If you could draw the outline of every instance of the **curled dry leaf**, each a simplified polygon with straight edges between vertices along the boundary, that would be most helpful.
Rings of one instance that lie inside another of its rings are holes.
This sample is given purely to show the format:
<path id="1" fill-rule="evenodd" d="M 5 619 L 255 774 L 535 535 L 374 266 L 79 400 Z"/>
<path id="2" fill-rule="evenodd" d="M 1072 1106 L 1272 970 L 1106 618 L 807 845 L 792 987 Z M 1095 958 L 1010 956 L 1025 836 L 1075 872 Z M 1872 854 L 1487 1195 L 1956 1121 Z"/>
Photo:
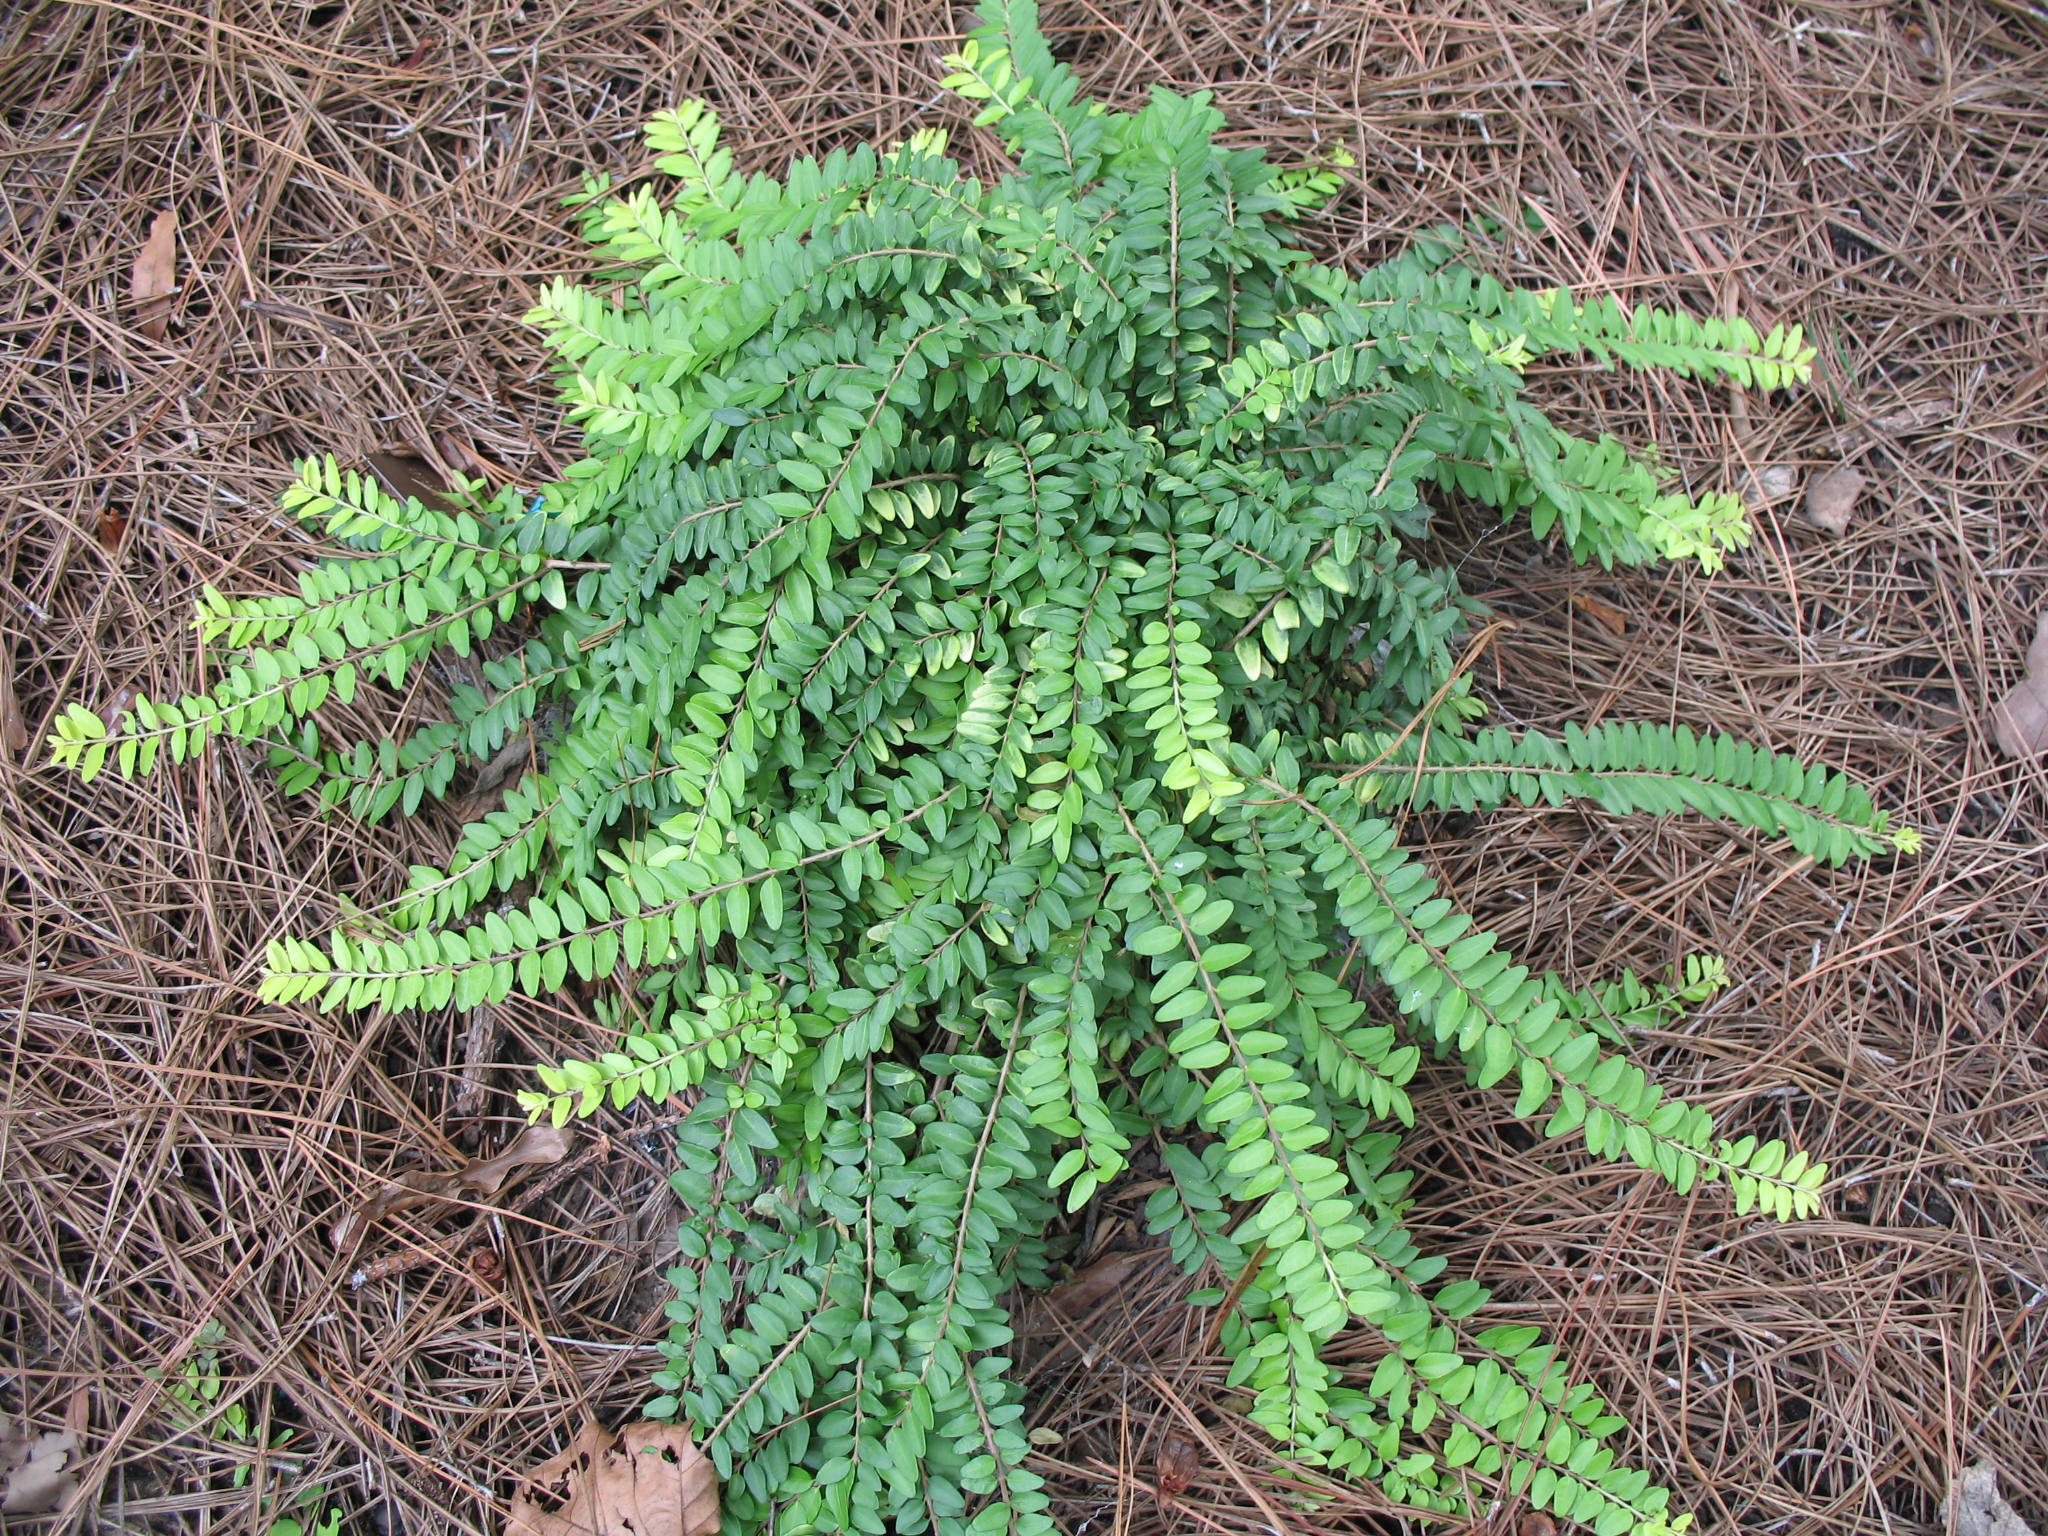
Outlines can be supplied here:
<path id="1" fill-rule="evenodd" d="M 2032 1531 L 1998 1491 L 1998 1468 L 1986 1460 L 1966 1469 L 1955 1482 L 1951 1496 L 1957 1536 L 2035 1536 Z"/>
<path id="2" fill-rule="evenodd" d="M 2012 757 L 2028 757 L 2048 750 L 2048 612 L 2044 612 L 2038 621 L 2036 633 L 2027 653 L 2028 675 L 1993 708 L 1992 721 L 2000 749 Z"/>
<path id="3" fill-rule="evenodd" d="M 714 1536 L 720 1527 L 719 1490 L 714 1469 L 680 1426 L 648 1421 L 629 1425 L 617 1437 L 595 1424 L 588 1425 L 566 1451 L 533 1470 L 513 1498 L 504 1529 L 506 1536 Z"/>
<path id="4" fill-rule="evenodd" d="M 76 1489 L 76 1478 L 62 1470 L 78 1448 L 76 1438 L 67 1431 L 52 1431 L 31 1438 L 25 1430 L 10 1425 L 0 1432 L 0 1476 L 4 1476 L 4 1493 L 0 1493 L 0 1513 L 26 1515 L 49 1513 L 62 1507 Z"/>
<path id="5" fill-rule="evenodd" d="M 148 235 L 135 261 L 131 277 L 131 297 L 137 306 L 137 327 L 152 341 L 162 341 L 166 333 L 172 295 L 176 286 L 176 249 L 177 217 L 175 211 L 167 210 L 155 215 Z"/>
<path id="6" fill-rule="evenodd" d="M 1869 482 L 1859 470 L 1849 465 L 1841 465 L 1816 480 L 1808 489 L 1804 515 L 1813 524 L 1829 532 L 1839 534 L 1847 530 L 1859 498 Z"/>
<path id="7" fill-rule="evenodd" d="M 1051 1291 L 1045 1298 L 1048 1307 L 1070 1318 L 1079 1318 L 1089 1313 L 1127 1282 L 1149 1255 L 1147 1249 L 1109 1254 L 1078 1273 L 1067 1283 Z"/>
<path id="8" fill-rule="evenodd" d="M 503 1150 L 491 1158 L 474 1161 L 454 1172 L 415 1171 L 389 1182 L 334 1224 L 329 1239 L 337 1250 L 346 1252 L 354 1248 L 371 1227 L 399 1211 L 499 1194 L 516 1170 L 530 1165 L 557 1163 L 567 1154 L 572 1138 L 569 1129 L 540 1125 L 528 1127 Z"/>
<path id="9" fill-rule="evenodd" d="M 108 555 L 115 556 L 119 555 L 129 527 L 128 515 L 123 509 L 110 505 L 102 508 L 98 516 L 97 531 L 98 542 Z"/>
<path id="10" fill-rule="evenodd" d="M 1185 1437 L 1169 1433 L 1161 1438 L 1155 1455 L 1154 1468 L 1154 1482 L 1157 1499 L 1162 1508 L 1168 1508 L 1185 1493 L 1201 1470 L 1202 1458 L 1201 1448 Z"/>

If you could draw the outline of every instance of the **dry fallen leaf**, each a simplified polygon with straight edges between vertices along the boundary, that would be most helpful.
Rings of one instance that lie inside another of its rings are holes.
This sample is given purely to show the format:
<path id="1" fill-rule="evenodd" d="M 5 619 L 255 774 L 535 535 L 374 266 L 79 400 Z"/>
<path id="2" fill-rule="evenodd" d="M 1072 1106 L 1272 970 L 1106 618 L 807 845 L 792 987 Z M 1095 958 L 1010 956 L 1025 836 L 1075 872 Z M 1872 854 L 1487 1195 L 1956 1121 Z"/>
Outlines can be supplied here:
<path id="1" fill-rule="evenodd" d="M 714 1536 L 721 1524 L 716 1472 L 682 1427 L 648 1421 L 629 1425 L 618 1437 L 591 1423 L 562 1454 L 534 1469 L 511 1501 L 504 1536 Z"/>
<path id="2" fill-rule="evenodd" d="M 1847 530 L 1860 495 L 1868 484 L 1867 477 L 1851 465 L 1840 465 L 1814 481 L 1808 491 L 1804 513 L 1809 521 L 1829 532 L 1839 534 Z"/>
<path id="3" fill-rule="evenodd" d="M 453 1203 L 469 1197 L 497 1195 L 514 1171 L 527 1165 L 555 1163 L 565 1156 L 572 1142 L 568 1128 L 529 1126 L 500 1153 L 451 1172 L 414 1171 L 389 1182 L 334 1224 L 329 1239 L 337 1251 L 351 1251 L 373 1225 L 395 1213 L 425 1205 Z"/>
<path id="4" fill-rule="evenodd" d="M 514 737 L 474 771 L 467 797 L 485 796 L 498 789 L 515 769 L 523 769 L 531 758 L 534 748 L 532 736 L 523 734 Z"/>
<path id="5" fill-rule="evenodd" d="M 1600 599 L 1584 593 L 1574 593 L 1571 599 L 1572 605 L 1615 637 L 1621 637 L 1627 633 L 1628 625 L 1627 617 L 1622 611 Z"/>
<path id="6" fill-rule="evenodd" d="M 1992 719 L 1999 747 L 2009 756 L 2026 757 L 2048 750 L 2048 612 L 2044 612 L 2038 621 L 2036 633 L 2027 653 L 2028 675 L 1993 708 Z"/>
<path id="7" fill-rule="evenodd" d="M 1169 1433 L 1162 1437 L 1155 1456 L 1154 1482 L 1157 1499 L 1162 1509 L 1170 1509 L 1178 1498 L 1186 1492 L 1201 1468 L 1202 1456 L 1200 1447 L 1184 1437 Z"/>
<path id="8" fill-rule="evenodd" d="M 152 341 L 162 341 L 166 334 L 171 297 L 176 287 L 176 247 L 177 217 L 175 211 L 166 210 L 155 215 L 148 235 L 135 261 L 131 278 L 131 298 L 138 307 L 137 328 Z"/>
<path id="9" fill-rule="evenodd" d="M 5 1478 L 4 1494 L 0 1494 L 0 1513 L 27 1515 L 47 1513 L 61 1508 L 75 1490 L 76 1479 L 62 1470 L 77 1449 L 76 1437 L 65 1431 L 46 1432 L 30 1440 L 26 1432 L 11 1425 L 0 1432 L 0 1475 Z"/>
<path id="10" fill-rule="evenodd" d="M 1121 1287 L 1150 1255 L 1148 1249 L 1109 1254 L 1078 1273 L 1068 1282 L 1050 1292 L 1045 1299 L 1047 1306 L 1071 1318 L 1083 1317 Z"/>
<path id="11" fill-rule="evenodd" d="M 98 541 L 108 555 L 119 556 L 130 524 L 125 510 L 110 505 L 102 508 L 98 516 L 97 529 Z"/>
<path id="12" fill-rule="evenodd" d="M 1952 1490 L 1952 1500 L 1957 1536 L 2034 1536 L 2032 1531 L 1999 1493 L 1997 1467 L 1986 1460 L 1966 1469 L 1957 1480 Z"/>
<path id="13" fill-rule="evenodd" d="M 1791 466 L 1775 465 L 1759 468 L 1745 474 L 1738 488 L 1739 494 L 1746 505 L 1753 507 L 1767 506 L 1786 499 L 1796 492 L 1798 485 L 1798 471 Z"/>
<path id="14" fill-rule="evenodd" d="M 1820 436 L 1819 443 L 1833 453 L 1846 458 L 1853 457 L 1877 438 L 1911 435 L 1957 427 L 1960 411 L 1954 396 L 1943 395 L 1910 401 L 1895 396 L 1880 404 L 1867 404 L 1860 419 L 1830 429 Z"/>
<path id="15" fill-rule="evenodd" d="M 131 682 L 117 690 L 98 710 L 99 716 L 110 732 L 117 730 L 120 719 L 132 709 L 139 695 L 139 687 Z"/>
<path id="16" fill-rule="evenodd" d="M 1870 417 L 1865 425 L 1872 431 L 1891 434 L 1907 434 L 1921 432 L 1953 422 L 1956 415 L 1956 403 L 1952 398 L 1939 397 L 1897 404 L 1892 410 Z"/>
<path id="17" fill-rule="evenodd" d="M 455 505 L 447 495 L 448 485 L 428 461 L 408 448 L 401 447 L 389 450 L 368 452 L 365 456 L 372 470 L 388 492 L 401 500 L 413 498 L 430 508 L 446 512 L 455 510 Z"/>

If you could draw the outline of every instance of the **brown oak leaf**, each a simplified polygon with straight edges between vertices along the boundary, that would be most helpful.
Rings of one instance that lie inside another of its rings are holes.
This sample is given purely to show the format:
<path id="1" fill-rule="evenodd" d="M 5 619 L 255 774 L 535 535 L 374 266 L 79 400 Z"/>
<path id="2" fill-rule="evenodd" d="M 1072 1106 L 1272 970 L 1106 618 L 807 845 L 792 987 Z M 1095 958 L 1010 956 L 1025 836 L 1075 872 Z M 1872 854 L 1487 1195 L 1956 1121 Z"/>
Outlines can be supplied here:
<path id="1" fill-rule="evenodd" d="M 62 1470 L 78 1449 L 76 1438 L 67 1431 L 50 1431 L 31 1438 L 26 1429 L 8 1426 L 0 1430 L 0 1478 L 4 1478 L 4 1493 L 0 1493 L 0 1513 L 24 1515 L 43 1514 L 60 1509 L 76 1489 L 76 1478 Z"/>
<path id="2" fill-rule="evenodd" d="M 648 1421 L 628 1425 L 616 1436 L 595 1424 L 588 1425 L 564 1452 L 531 1471 L 510 1504 L 504 1536 L 714 1536 L 720 1527 L 719 1488 L 714 1468 L 681 1426 Z"/>

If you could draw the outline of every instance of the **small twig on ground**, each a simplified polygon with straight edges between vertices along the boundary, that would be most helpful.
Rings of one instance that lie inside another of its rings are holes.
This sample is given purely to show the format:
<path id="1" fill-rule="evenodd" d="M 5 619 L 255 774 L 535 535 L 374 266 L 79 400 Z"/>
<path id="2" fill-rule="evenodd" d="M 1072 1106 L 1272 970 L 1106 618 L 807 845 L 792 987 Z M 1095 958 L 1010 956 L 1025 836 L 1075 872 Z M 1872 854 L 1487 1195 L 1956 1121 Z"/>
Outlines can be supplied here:
<path id="1" fill-rule="evenodd" d="M 449 1121 L 459 1126 L 474 1119 L 482 1113 L 489 1090 L 490 1065 L 496 1056 L 498 1043 L 502 1036 L 502 1026 L 497 1009 L 484 1005 L 470 1009 L 463 1038 L 463 1061 L 458 1086 L 449 1110 Z"/>

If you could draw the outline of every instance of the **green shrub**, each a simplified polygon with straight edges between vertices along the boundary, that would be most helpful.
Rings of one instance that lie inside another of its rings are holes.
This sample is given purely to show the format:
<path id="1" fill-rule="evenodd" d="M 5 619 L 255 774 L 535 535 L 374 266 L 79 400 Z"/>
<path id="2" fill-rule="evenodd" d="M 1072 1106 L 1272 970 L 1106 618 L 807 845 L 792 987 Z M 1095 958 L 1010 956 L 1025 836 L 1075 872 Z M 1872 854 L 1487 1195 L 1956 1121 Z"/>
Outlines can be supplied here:
<path id="1" fill-rule="evenodd" d="M 1006 1363 L 1008 1293 L 1048 1283 L 1062 1251 L 1048 1229 L 1144 1156 L 1166 1176 L 1146 1210 L 1185 1268 L 1247 1283 L 1219 1327 L 1255 1419 L 1297 1460 L 1462 1518 L 1475 1485 L 1614 1533 L 1664 1531 L 1668 1496 L 1602 1444 L 1622 1423 L 1530 1328 L 1485 1325 L 1486 1291 L 1416 1251 L 1396 1151 L 1420 1050 L 1454 1051 L 1543 1133 L 1784 1218 L 1814 1211 L 1825 1169 L 1779 1143 L 1730 1142 L 1603 1041 L 1614 1025 L 1664 1021 L 1720 984 L 1715 963 L 1587 991 L 1519 965 L 1438 890 L 1389 819 L 1403 808 L 1587 801 L 1614 812 L 1697 812 L 1754 826 L 1827 865 L 1914 845 L 1841 776 L 1726 739 L 1631 724 L 1545 737 L 1482 728 L 1455 653 L 1480 607 L 1418 553 L 1440 494 L 1482 501 L 1590 561 L 1720 560 L 1748 536 L 1736 499 L 1673 494 L 1650 459 L 1562 432 L 1522 398 L 1524 364 L 1560 352 L 1773 390 L 1807 376 L 1801 334 L 1506 288 L 1459 265 L 1460 233 L 1442 228 L 1360 278 L 1319 266 L 1283 241 L 1285 221 L 1335 180 L 1215 146 L 1209 102 L 1160 91 L 1134 116 L 1089 106 L 1041 39 L 1029 0 L 1006 0 L 953 61 L 952 86 L 1008 137 L 1017 172 L 993 186 L 962 178 L 938 135 L 792 164 L 784 181 L 735 174 L 712 113 L 693 103 L 648 130 L 677 189 L 586 202 L 607 288 L 552 287 L 532 317 L 556 349 L 590 455 L 536 500 L 474 486 L 459 514 L 395 500 L 331 462 L 310 464 L 285 504 L 344 546 L 284 598 L 203 600 L 198 627 L 233 653 L 209 694 L 136 706 L 111 730 L 79 706 L 59 719 L 54 753 L 86 774 L 187 757 L 221 732 L 268 742 L 284 783 L 365 818 L 412 810 L 520 731 L 540 734 L 545 758 L 465 833 L 453 862 L 326 939 L 273 945 L 265 996 L 327 1008 L 471 1006 L 625 974 L 640 988 L 615 1051 L 543 1069 L 525 1107 L 555 1119 L 694 1089 L 674 1184 L 687 1213 L 657 1414 L 687 1418 L 725 1476 L 730 1531 L 1051 1531 Z M 398 687 L 431 650 L 491 640 L 484 690 L 456 689 L 450 718 L 394 745 L 331 747 L 310 715 L 366 686 Z M 1362 1323 L 1384 1340 L 1376 1367 L 1347 1373 L 1320 1358 L 1333 1336 Z M 1362 1001 L 1333 957 L 1353 945 L 1376 991 Z"/>

